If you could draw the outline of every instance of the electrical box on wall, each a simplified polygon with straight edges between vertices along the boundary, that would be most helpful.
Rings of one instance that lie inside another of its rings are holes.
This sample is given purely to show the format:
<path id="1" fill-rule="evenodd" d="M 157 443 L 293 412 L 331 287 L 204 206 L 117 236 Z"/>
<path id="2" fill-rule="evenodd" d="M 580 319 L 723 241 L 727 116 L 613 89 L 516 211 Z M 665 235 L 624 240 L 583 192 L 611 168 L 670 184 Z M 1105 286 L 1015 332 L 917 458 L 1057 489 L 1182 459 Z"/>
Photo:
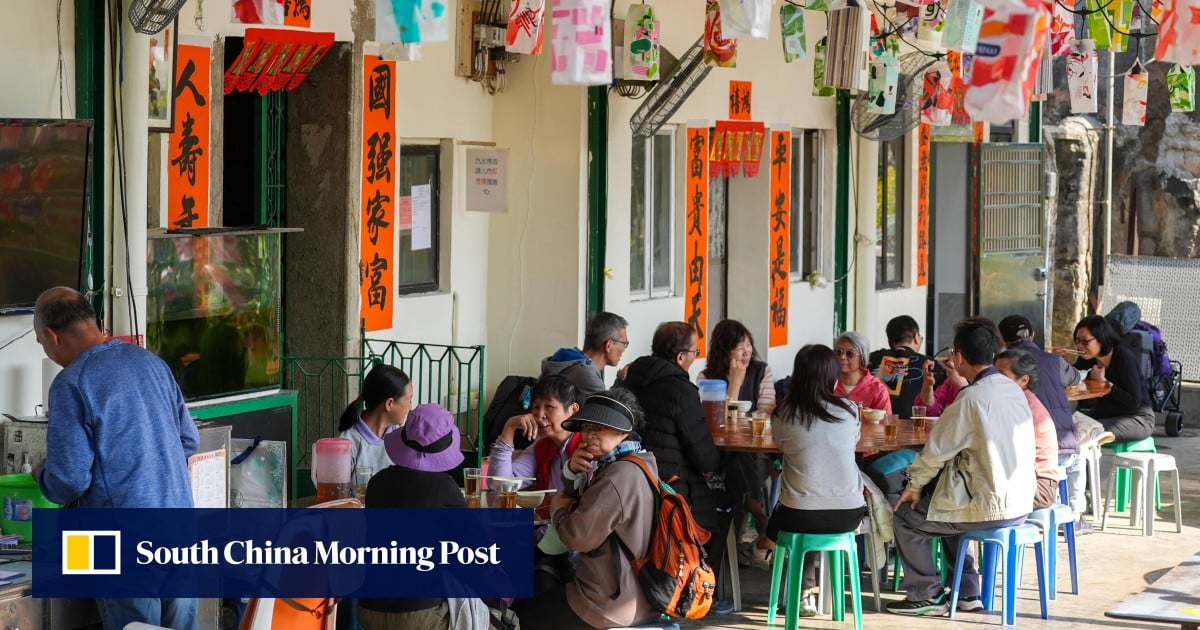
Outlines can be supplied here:
<path id="1" fill-rule="evenodd" d="M 510 2 L 499 0 L 462 0 L 459 4 L 456 50 L 456 75 L 478 82 L 492 94 L 503 91 L 506 86 L 506 65 L 520 59 L 520 53 L 511 51 L 514 45 L 520 45 L 532 37 L 538 50 L 543 40 L 543 11 L 522 11 L 515 23 L 517 27 L 513 33 L 509 33 L 509 18 Z M 509 42 L 510 35 L 519 42 Z"/>

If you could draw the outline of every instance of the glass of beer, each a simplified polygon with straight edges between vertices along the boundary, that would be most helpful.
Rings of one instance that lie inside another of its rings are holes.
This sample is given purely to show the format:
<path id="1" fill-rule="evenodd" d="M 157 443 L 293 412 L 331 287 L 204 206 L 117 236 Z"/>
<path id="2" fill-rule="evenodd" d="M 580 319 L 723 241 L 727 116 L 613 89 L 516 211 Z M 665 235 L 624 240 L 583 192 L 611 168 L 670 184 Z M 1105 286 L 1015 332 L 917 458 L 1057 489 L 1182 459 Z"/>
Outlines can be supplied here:
<path id="1" fill-rule="evenodd" d="M 894 443 L 898 440 L 899 422 L 894 417 L 884 422 L 884 426 L 885 438 L 888 443 Z"/>
<path id="2" fill-rule="evenodd" d="M 517 493 L 520 486 L 519 482 L 513 481 L 497 481 L 498 490 L 496 507 L 503 508 L 517 508 Z"/>
<path id="3" fill-rule="evenodd" d="M 358 499 L 364 500 L 366 491 L 369 482 L 375 471 L 369 467 L 360 467 L 355 469 L 355 492 Z"/>
<path id="4" fill-rule="evenodd" d="M 913 424 L 915 430 L 921 432 L 925 430 L 926 426 L 927 408 L 922 405 L 913 405 L 910 414 Z"/>
<path id="5" fill-rule="evenodd" d="M 480 483 L 482 472 L 481 468 L 465 468 L 463 471 L 463 481 L 464 493 L 468 507 L 475 508 L 480 507 Z"/>
<path id="6" fill-rule="evenodd" d="M 767 415 L 763 412 L 755 411 L 751 418 L 751 423 L 752 435 L 756 440 L 760 440 L 764 437 L 766 426 L 768 419 Z"/>

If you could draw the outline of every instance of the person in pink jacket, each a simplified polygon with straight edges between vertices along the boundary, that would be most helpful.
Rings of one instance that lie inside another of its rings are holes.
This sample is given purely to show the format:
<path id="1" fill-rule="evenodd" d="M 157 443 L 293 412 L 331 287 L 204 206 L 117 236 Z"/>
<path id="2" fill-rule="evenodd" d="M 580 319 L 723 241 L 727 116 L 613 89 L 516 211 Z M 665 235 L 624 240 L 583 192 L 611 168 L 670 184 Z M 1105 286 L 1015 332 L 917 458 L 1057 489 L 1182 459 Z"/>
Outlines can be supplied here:
<path id="1" fill-rule="evenodd" d="M 961 389 L 967 386 L 967 381 L 958 372 L 954 362 L 954 356 L 952 352 L 942 363 L 947 378 L 935 388 L 936 380 L 934 370 L 930 369 L 925 370 L 923 385 L 917 399 L 927 407 L 927 415 L 933 417 L 940 416 L 942 411 L 953 403 Z"/>
<path id="2" fill-rule="evenodd" d="M 886 385 L 866 368 L 865 363 L 870 342 L 862 333 L 848 330 L 835 340 L 834 351 L 839 363 L 840 369 L 839 377 L 835 385 L 834 393 L 871 409 L 880 409 L 890 414 L 892 412 L 891 399 Z"/>
<path id="3" fill-rule="evenodd" d="M 1039 383 L 1038 366 L 1032 354 L 1023 349 L 1010 349 L 996 356 L 995 366 L 998 371 L 1007 376 L 1019 385 L 1024 392 L 1033 416 L 1035 435 L 1035 472 L 1037 485 L 1033 506 L 1035 510 L 1049 507 L 1057 503 L 1059 482 L 1058 467 L 1058 438 L 1054 423 L 1049 413 L 1038 399 L 1035 393 Z"/>

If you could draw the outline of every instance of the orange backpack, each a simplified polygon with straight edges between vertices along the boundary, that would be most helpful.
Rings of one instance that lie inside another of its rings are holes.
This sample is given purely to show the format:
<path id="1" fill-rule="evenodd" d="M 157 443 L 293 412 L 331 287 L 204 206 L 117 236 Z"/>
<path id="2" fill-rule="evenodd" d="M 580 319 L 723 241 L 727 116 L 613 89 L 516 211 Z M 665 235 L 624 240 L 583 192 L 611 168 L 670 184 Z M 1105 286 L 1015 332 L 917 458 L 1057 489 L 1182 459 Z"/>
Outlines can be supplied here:
<path id="1" fill-rule="evenodd" d="M 657 511 L 654 518 L 648 552 L 645 557 L 636 558 L 624 543 L 614 534 L 612 538 L 628 558 L 646 597 L 655 609 L 672 617 L 695 619 L 704 617 L 712 606 L 716 580 L 715 574 L 707 562 L 703 544 L 709 540 L 710 533 L 696 524 L 686 500 L 665 483 L 639 458 L 627 456 L 617 461 L 628 461 L 638 465 L 656 494 Z"/>

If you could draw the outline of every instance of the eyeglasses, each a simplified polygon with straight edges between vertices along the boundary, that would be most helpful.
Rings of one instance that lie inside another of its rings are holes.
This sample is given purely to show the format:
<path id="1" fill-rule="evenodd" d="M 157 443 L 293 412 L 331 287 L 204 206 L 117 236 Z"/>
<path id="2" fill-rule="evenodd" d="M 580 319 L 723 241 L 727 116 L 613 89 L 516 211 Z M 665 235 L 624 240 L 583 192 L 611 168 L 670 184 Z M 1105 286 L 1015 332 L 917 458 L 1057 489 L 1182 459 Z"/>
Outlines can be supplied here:
<path id="1" fill-rule="evenodd" d="M 688 349 L 690 350 L 685 350 L 681 352 L 684 353 L 688 353 L 693 354 L 693 355 L 698 357 L 701 351 L 698 349 Z"/>
<path id="2" fill-rule="evenodd" d="M 612 338 L 610 338 L 609 341 L 619 344 L 620 344 L 624 347 L 628 347 L 630 343 L 631 342 L 627 340 L 623 340 Z"/>
<path id="3" fill-rule="evenodd" d="M 1075 345 L 1080 346 L 1084 346 L 1097 339 L 1093 337 L 1088 339 L 1076 338 L 1074 339 Z"/>
<path id="4" fill-rule="evenodd" d="M 858 356 L 858 351 L 851 349 L 849 350 L 835 349 L 834 352 L 836 356 L 841 357 L 852 358 Z"/>

